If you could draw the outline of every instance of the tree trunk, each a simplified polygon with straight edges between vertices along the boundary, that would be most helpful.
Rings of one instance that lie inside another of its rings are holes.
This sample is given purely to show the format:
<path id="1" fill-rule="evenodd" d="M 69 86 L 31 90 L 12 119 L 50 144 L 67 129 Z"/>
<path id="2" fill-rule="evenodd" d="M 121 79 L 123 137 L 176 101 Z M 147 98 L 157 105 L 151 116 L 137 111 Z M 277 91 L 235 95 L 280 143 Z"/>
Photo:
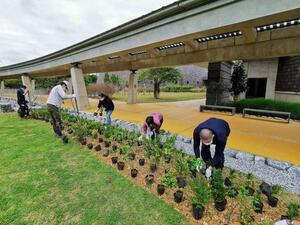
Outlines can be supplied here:
<path id="1" fill-rule="evenodd" d="M 159 98 L 160 89 L 159 84 L 160 83 L 156 80 L 154 80 L 154 98 L 157 99 Z"/>
<path id="2" fill-rule="evenodd" d="M 233 98 L 234 102 L 237 102 L 239 97 L 239 95 L 234 95 Z"/>

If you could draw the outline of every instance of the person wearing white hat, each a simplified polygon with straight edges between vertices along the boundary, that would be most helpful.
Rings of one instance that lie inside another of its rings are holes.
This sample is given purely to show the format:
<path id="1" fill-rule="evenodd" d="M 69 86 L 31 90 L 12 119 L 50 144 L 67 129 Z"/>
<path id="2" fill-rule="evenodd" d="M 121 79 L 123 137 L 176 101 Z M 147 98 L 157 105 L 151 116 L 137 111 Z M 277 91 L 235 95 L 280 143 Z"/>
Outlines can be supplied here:
<path id="1" fill-rule="evenodd" d="M 76 97 L 75 93 L 70 95 L 65 93 L 66 90 L 68 90 L 69 82 L 67 81 L 62 81 L 61 83 L 53 87 L 48 97 L 47 104 L 47 108 L 49 113 L 52 120 L 53 129 L 55 133 L 59 138 L 63 138 L 64 142 L 67 142 L 65 138 L 63 137 L 62 132 L 62 123 L 60 115 L 60 111 L 61 105 L 63 99 L 71 99 Z"/>

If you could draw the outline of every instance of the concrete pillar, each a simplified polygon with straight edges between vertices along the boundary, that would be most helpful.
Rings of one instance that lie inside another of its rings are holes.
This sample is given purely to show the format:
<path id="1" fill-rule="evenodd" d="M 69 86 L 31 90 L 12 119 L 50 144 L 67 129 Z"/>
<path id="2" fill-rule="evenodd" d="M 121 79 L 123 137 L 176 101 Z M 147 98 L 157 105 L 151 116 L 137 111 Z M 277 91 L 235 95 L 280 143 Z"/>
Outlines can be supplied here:
<path id="1" fill-rule="evenodd" d="M 96 83 L 98 84 L 99 83 L 103 83 L 104 81 L 104 79 L 105 73 L 96 73 L 97 77 L 97 79 Z"/>
<path id="2" fill-rule="evenodd" d="M 31 85 L 31 80 L 29 76 L 24 74 L 24 75 L 21 76 L 22 84 L 26 86 L 29 91 L 28 96 L 29 105 L 31 106 L 32 104 L 33 97 L 33 93 Z"/>
<path id="3" fill-rule="evenodd" d="M 3 95 L 5 90 L 3 89 L 5 89 L 4 80 L 1 80 L 0 83 L 0 95 Z"/>
<path id="4" fill-rule="evenodd" d="M 131 72 L 129 76 L 129 80 L 128 95 L 128 99 L 127 103 L 130 104 L 136 104 L 137 100 L 137 95 L 138 81 L 138 77 L 136 73 L 136 70 L 131 70 Z"/>
<path id="5" fill-rule="evenodd" d="M 72 77 L 68 77 L 66 80 L 70 83 L 69 91 L 68 89 L 67 92 L 68 94 L 72 94 L 72 90 L 75 88 L 73 88 Z"/>
<path id="6" fill-rule="evenodd" d="M 209 63 L 208 68 L 208 79 L 206 82 L 207 89 L 206 96 L 206 104 L 209 105 L 217 105 L 219 104 L 217 103 L 230 101 L 231 96 L 228 89 L 232 86 L 231 85 L 230 79 L 231 81 L 232 64 L 230 62 L 219 62 L 215 63 Z"/>
<path id="7" fill-rule="evenodd" d="M 77 100 L 78 108 L 79 110 L 83 110 L 90 107 L 89 101 L 88 99 L 86 87 L 85 85 L 83 73 L 81 68 L 78 67 L 78 65 L 76 65 L 71 68 L 71 76 L 74 93 L 77 95 L 76 100 Z"/>
<path id="8" fill-rule="evenodd" d="M 32 96 L 32 98 L 34 102 L 35 96 L 35 79 L 32 79 L 31 82 L 31 86 L 32 94 L 31 92 Z"/>

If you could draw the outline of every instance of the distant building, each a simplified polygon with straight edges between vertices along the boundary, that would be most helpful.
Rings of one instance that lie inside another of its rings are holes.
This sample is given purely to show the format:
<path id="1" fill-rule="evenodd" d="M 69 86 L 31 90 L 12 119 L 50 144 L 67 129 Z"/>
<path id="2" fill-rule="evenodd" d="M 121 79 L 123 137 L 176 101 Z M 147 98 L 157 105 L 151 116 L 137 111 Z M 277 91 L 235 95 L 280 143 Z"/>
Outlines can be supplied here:
<path id="1" fill-rule="evenodd" d="M 288 56 L 290 57 L 270 58 L 272 59 L 252 60 L 244 61 L 244 66 L 247 77 L 247 91 L 240 94 L 239 99 L 248 98 L 261 98 L 283 100 L 294 102 L 300 102 L 300 56 Z M 209 63 L 208 70 L 208 82 L 217 81 L 222 84 L 225 88 L 221 93 L 217 93 L 216 87 L 207 87 L 206 100 L 206 104 L 216 104 L 219 102 L 225 102 L 233 99 L 229 92 L 229 88 L 231 87 L 231 82 L 230 82 L 232 70 L 232 63 L 228 62 L 216 62 L 214 63 Z"/>
<path id="2" fill-rule="evenodd" d="M 283 57 L 264 60 L 259 60 L 245 62 L 245 67 L 248 78 L 248 89 L 244 96 L 245 98 L 259 97 L 271 99 L 285 100 L 289 101 L 300 102 L 300 56 L 294 56 L 290 57 Z"/>
<path id="3" fill-rule="evenodd" d="M 194 65 L 187 65 L 183 66 L 175 67 L 181 71 L 182 76 L 180 80 L 177 83 L 181 85 L 191 85 L 195 87 L 199 87 L 203 86 L 203 80 L 207 80 L 207 69 L 205 68 Z M 119 71 L 117 72 L 111 72 L 108 74 L 115 74 L 119 76 L 122 80 L 127 81 L 129 77 L 130 71 Z M 101 82 L 100 83 L 104 81 L 104 79 L 105 73 L 98 73 L 97 83 Z M 149 86 L 153 85 L 153 81 L 150 81 L 146 82 L 146 85 Z M 137 74 L 139 74 L 139 71 L 137 71 Z"/>

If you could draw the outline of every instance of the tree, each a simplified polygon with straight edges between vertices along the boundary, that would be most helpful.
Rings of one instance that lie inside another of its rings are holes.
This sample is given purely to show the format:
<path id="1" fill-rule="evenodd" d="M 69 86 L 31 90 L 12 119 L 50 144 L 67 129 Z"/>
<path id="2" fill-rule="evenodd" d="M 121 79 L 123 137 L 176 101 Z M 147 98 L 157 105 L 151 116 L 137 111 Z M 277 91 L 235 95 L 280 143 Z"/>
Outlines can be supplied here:
<path id="1" fill-rule="evenodd" d="M 110 78 L 110 84 L 111 82 L 114 86 L 118 86 L 118 88 L 121 84 L 121 80 L 119 76 L 115 74 L 112 74 Z"/>
<path id="2" fill-rule="evenodd" d="M 232 86 L 229 90 L 234 99 L 235 103 L 238 99 L 239 94 L 245 92 L 247 89 L 247 75 L 245 71 L 244 66 L 242 61 L 235 61 L 233 66 L 233 70 L 231 78 L 231 82 Z"/>
<path id="3" fill-rule="evenodd" d="M 85 76 L 84 75 L 84 80 L 86 85 L 93 84 L 97 82 L 97 76 L 94 74 L 89 74 Z"/>
<path id="4" fill-rule="evenodd" d="M 160 90 L 160 85 L 166 82 L 174 82 L 178 80 L 181 76 L 181 74 L 179 70 L 174 68 L 168 67 L 164 68 L 158 68 L 148 69 L 142 70 L 141 75 L 140 73 L 139 79 L 140 81 L 147 80 L 152 80 L 154 85 L 154 98 L 158 99 L 159 98 Z"/>
<path id="5" fill-rule="evenodd" d="M 5 88 L 12 89 L 16 89 L 21 87 L 22 83 L 21 79 L 11 79 L 7 80 L 4 80 Z"/>
<path id="6" fill-rule="evenodd" d="M 106 72 L 104 76 L 104 83 L 111 83 L 111 82 L 110 78 L 109 73 Z"/>

